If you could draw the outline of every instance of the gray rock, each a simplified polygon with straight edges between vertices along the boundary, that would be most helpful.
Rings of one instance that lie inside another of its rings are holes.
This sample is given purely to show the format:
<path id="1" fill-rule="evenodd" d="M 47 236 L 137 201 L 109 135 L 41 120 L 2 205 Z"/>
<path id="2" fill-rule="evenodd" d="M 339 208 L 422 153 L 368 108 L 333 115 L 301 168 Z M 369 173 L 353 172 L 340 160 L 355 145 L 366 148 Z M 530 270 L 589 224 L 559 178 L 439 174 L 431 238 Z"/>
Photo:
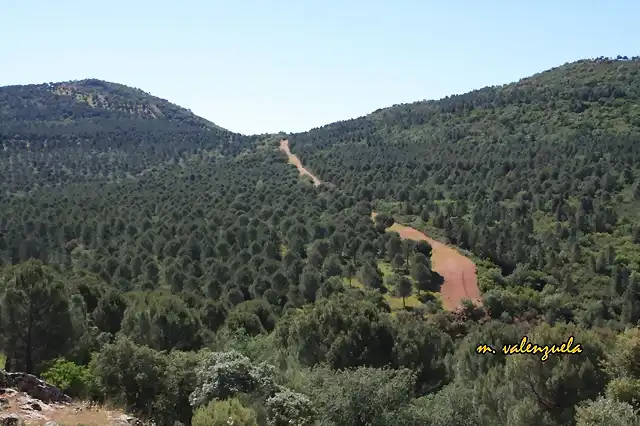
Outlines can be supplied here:
<path id="1" fill-rule="evenodd" d="M 26 404 L 24 404 L 21 406 L 19 407 L 23 410 L 28 411 L 42 411 L 42 405 L 37 402 L 33 401 Z"/>
<path id="2" fill-rule="evenodd" d="M 0 370 L 0 387 L 5 388 L 14 388 L 21 392 L 23 392 L 34 398 L 46 403 L 53 402 L 71 402 L 71 398 L 63 393 L 60 389 L 45 382 L 30 374 L 22 373 L 10 373 Z"/>
<path id="3" fill-rule="evenodd" d="M 127 426 L 131 425 L 140 426 L 143 424 L 140 420 L 135 417 L 127 415 L 128 414 L 122 414 L 116 418 L 112 418 L 110 424 L 110 425 L 115 426 Z"/>

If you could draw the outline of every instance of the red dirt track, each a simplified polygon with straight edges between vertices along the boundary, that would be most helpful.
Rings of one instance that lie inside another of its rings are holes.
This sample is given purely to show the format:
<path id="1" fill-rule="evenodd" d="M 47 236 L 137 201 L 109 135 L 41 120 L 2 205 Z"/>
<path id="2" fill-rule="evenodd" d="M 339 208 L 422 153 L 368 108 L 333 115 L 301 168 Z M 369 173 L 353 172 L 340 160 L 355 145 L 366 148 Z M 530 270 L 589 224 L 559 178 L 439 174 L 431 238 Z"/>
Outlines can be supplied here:
<path id="1" fill-rule="evenodd" d="M 481 298 L 477 280 L 476 266 L 472 261 L 453 248 L 431 238 L 415 229 L 395 222 L 387 231 L 397 232 L 402 239 L 425 240 L 433 247 L 432 255 L 433 269 L 445 278 L 440 293 L 444 309 L 452 311 L 460 308 L 462 299 L 470 299 L 477 305 L 481 304 Z M 301 175 L 306 175 L 313 179 L 315 186 L 319 186 L 322 182 L 301 164 L 300 160 L 290 151 L 288 140 L 282 139 L 280 143 L 280 148 L 289 157 L 289 162 L 297 167 Z M 376 217 L 376 212 L 372 212 L 372 219 Z"/>
<path id="2" fill-rule="evenodd" d="M 448 310 L 455 310 L 461 307 L 461 301 L 465 298 L 472 300 L 477 305 L 481 305 L 481 298 L 477 280 L 476 266 L 472 261 L 453 248 L 429 237 L 425 234 L 413 228 L 395 222 L 388 230 L 399 234 L 401 238 L 418 241 L 425 240 L 432 246 L 432 259 L 433 269 L 445 278 L 440 290 L 443 307 Z M 372 218 L 375 218 L 376 213 L 372 212 Z"/>

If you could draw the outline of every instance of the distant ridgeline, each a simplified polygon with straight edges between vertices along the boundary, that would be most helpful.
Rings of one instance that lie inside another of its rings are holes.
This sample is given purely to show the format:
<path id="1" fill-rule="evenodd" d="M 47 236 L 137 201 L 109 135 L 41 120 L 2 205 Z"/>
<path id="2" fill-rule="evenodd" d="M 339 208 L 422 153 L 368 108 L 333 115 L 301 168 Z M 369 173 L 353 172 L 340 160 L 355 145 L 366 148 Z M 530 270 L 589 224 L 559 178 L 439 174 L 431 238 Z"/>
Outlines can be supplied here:
<path id="1" fill-rule="evenodd" d="M 185 109 L 136 89 L 118 84 L 93 79 L 63 83 L 0 87 L 0 179 L 3 183 L 3 189 L 15 192 L 32 189 L 36 185 L 53 185 L 61 183 L 116 179 L 138 174 L 151 168 L 178 161 L 186 156 L 206 151 L 216 155 L 236 155 L 251 146 L 256 138 L 236 134 L 223 129 Z"/>

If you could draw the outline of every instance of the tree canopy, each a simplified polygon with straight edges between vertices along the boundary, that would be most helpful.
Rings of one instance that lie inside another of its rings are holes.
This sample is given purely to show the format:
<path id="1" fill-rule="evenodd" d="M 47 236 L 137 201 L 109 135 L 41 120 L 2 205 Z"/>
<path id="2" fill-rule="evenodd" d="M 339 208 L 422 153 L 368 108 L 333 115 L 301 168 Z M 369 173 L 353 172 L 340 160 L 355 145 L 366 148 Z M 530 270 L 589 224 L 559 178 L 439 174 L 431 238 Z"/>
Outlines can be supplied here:
<path id="1" fill-rule="evenodd" d="M 597 424 L 636 425 L 640 403 L 640 225 L 640 108 L 640 58 L 580 60 L 504 86 L 487 88 L 438 100 L 393 106 L 365 116 L 294 134 L 245 136 L 221 128 L 180 107 L 136 89 L 96 80 L 0 88 L 0 347 L 7 370 L 41 374 L 75 396 L 116 403 L 157 424 L 224 424 L 230 417 L 241 424 L 296 425 L 593 425 Z M 482 293 L 481 307 L 466 300 L 458 311 L 444 311 L 439 295 L 443 277 L 434 271 L 440 261 L 435 244 L 403 240 L 390 226 L 407 224 L 458 250 L 474 260 Z M 502 345 L 519 345 L 523 336 L 537 345 L 560 345 L 571 337 L 582 352 L 565 354 L 503 354 Z M 288 138 L 292 152 L 326 184 L 317 186 L 302 177 L 277 147 L 281 138 Z M 496 353 L 477 353 L 480 345 L 490 345 Z"/>

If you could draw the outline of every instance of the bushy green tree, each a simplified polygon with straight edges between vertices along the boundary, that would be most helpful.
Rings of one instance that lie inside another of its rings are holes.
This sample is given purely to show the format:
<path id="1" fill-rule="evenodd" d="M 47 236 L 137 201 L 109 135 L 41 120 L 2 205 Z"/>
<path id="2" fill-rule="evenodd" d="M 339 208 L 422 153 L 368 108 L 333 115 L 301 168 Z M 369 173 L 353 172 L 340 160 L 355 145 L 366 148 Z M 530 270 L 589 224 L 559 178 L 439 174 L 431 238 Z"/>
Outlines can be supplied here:
<path id="1" fill-rule="evenodd" d="M 640 425 L 640 418 L 637 413 L 630 404 L 623 402 L 619 402 L 606 398 L 600 397 L 594 401 L 589 401 L 577 407 L 576 412 L 576 426 L 596 426 L 605 425 L 618 426 L 636 426 Z"/>
<path id="2" fill-rule="evenodd" d="M 9 369 L 13 371 L 24 371 L 32 373 L 41 368 L 45 362 L 64 354 L 71 346 L 75 337 L 72 314 L 69 299 L 69 292 L 64 283 L 55 277 L 53 271 L 39 261 L 29 261 L 9 269 L 3 276 L 0 283 L 0 321 L 2 345 L 6 356 Z"/>

